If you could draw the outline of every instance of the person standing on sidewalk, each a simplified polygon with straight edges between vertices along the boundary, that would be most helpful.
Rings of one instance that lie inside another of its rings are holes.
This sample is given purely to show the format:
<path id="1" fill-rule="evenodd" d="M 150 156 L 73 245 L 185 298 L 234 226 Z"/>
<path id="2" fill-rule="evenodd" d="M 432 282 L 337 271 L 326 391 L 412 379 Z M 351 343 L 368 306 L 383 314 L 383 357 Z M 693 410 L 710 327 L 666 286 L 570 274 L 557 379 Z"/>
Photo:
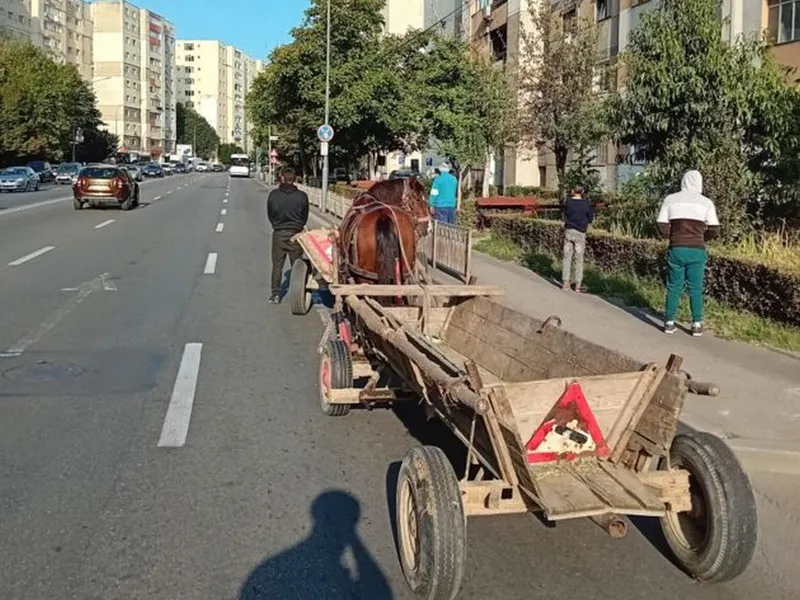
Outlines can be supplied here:
<path id="1" fill-rule="evenodd" d="M 450 224 L 455 224 L 457 202 L 458 180 L 450 171 L 450 165 L 444 164 L 439 167 L 439 174 L 433 180 L 431 189 L 429 202 L 431 213 L 437 221 Z"/>
<path id="2" fill-rule="evenodd" d="M 575 292 L 581 293 L 584 268 L 584 257 L 586 242 L 586 233 L 593 220 L 594 214 L 591 202 L 584 194 L 584 186 L 577 185 L 572 188 L 563 208 L 564 220 L 564 240 L 562 270 L 562 289 L 569 290 L 571 286 L 572 264 L 574 259 Z"/>
<path id="3" fill-rule="evenodd" d="M 270 303 L 278 304 L 281 300 L 281 283 L 283 276 L 283 268 L 287 256 L 292 264 L 303 255 L 302 249 L 296 241 L 292 241 L 292 237 L 301 232 L 307 224 L 309 213 L 309 201 L 306 193 L 296 187 L 295 182 L 296 172 L 288 166 L 281 171 L 279 187 L 269 193 L 267 205 L 267 214 L 273 229 L 271 251 L 272 266 Z"/>
<path id="4" fill-rule="evenodd" d="M 692 319 L 691 334 L 697 338 L 703 334 L 703 291 L 705 268 L 707 259 L 706 242 L 718 236 L 720 227 L 715 207 L 712 201 L 703 194 L 703 182 L 701 172 L 689 169 L 684 175 L 681 184 L 681 191 L 667 196 L 662 204 L 657 220 L 658 227 L 661 235 L 669 239 L 669 249 L 667 255 L 668 266 L 664 333 L 671 334 L 676 331 L 675 319 L 684 287 L 688 284 L 688 289 Z"/>

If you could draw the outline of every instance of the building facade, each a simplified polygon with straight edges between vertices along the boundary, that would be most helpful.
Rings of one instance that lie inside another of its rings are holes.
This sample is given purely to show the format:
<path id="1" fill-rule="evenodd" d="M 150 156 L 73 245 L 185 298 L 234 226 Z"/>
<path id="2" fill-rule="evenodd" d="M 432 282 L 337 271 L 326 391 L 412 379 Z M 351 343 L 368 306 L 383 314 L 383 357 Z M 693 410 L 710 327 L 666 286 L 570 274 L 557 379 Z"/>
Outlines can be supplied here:
<path id="1" fill-rule="evenodd" d="M 92 27 L 90 5 L 82 0 L 0 0 L 0 27 L 15 37 L 26 39 L 43 48 L 52 59 L 63 64 L 74 64 L 85 81 L 91 81 L 93 62 Z"/>
<path id="2" fill-rule="evenodd" d="M 179 40 L 177 44 L 177 81 L 176 86 L 178 101 L 195 110 L 209 122 L 219 135 L 221 143 L 235 144 L 249 151 L 253 149 L 252 138 L 252 124 L 248 121 L 245 110 L 245 98 L 256 76 L 264 67 L 264 62 L 248 56 L 238 49 L 215 40 Z"/>
<path id="3" fill-rule="evenodd" d="M 122 151 L 138 151 L 157 159 L 164 155 L 175 151 L 176 138 L 175 99 L 175 35 L 173 25 L 157 14 L 120 0 L 96 0 L 92 5 L 94 51 L 95 55 L 93 85 L 98 101 L 98 107 L 109 131 L 119 136 Z"/>
<path id="4" fill-rule="evenodd" d="M 506 68 L 512 74 L 517 66 L 524 57 L 524 48 L 521 35 L 529 18 L 529 0 L 469 0 L 469 11 L 464 11 L 462 30 L 475 52 L 487 57 L 499 68 Z M 539 156 L 536 147 L 519 147 L 515 145 L 509 145 L 494 154 L 487 164 L 490 184 L 498 186 L 541 186 L 544 172 L 540 167 Z"/>

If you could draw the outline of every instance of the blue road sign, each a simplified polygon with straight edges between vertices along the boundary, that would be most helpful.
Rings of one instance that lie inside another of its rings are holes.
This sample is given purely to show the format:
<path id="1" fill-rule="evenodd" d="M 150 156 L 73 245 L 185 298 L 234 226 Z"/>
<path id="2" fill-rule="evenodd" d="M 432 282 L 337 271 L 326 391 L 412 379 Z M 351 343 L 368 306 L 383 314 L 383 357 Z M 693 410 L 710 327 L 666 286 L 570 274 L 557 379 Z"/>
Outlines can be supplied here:
<path id="1" fill-rule="evenodd" d="M 334 136 L 334 131 L 332 127 L 328 124 L 324 124 L 319 127 L 317 131 L 318 139 L 322 142 L 331 142 Z"/>

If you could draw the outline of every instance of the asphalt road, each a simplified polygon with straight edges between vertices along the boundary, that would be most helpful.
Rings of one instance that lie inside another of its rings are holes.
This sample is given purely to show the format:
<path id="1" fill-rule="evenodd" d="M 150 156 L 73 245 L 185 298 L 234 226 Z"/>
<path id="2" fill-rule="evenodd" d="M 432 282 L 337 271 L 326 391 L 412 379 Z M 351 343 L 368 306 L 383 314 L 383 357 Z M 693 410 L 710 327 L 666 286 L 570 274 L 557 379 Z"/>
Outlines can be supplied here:
<path id="1" fill-rule="evenodd" d="M 142 208 L 127 213 L 111 210 L 75 212 L 67 201 L 0 215 L 0 438 L 0 599 L 154 600 L 355 598 L 410 599 L 393 547 L 390 508 L 397 465 L 407 450 L 421 442 L 451 445 L 449 433 L 411 413 L 355 411 L 343 419 L 326 418 L 317 410 L 317 347 L 322 327 L 318 312 L 293 318 L 287 305 L 267 305 L 269 233 L 265 224 L 265 189 L 254 182 L 213 174 L 169 178 L 142 187 Z M 468 565 L 461 599 L 585 597 L 614 600 L 766 600 L 799 597 L 794 556 L 775 563 L 761 550 L 750 572 L 734 583 L 715 587 L 696 584 L 681 574 L 659 550 L 659 540 L 645 524 L 622 541 L 611 540 L 591 522 L 575 521 L 548 528 L 529 515 L 471 520 Z M 785 521 L 779 503 L 762 514 L 763 543 L 773 547 L 795 537 L 799 524 Z M 780 478 L 772 483 L 791 495 L 792 486 Z"/>

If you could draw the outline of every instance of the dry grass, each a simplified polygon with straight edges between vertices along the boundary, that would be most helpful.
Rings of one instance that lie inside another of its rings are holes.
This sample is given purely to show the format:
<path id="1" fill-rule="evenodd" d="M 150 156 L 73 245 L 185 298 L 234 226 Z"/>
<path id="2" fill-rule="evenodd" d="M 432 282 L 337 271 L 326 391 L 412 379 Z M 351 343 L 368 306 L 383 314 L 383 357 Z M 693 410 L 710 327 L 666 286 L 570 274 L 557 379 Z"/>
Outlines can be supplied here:
<path id="1" fill-rule="evenodd" d="M 723 253 L 730 257 L 759 262 L 775 268 L 794 273 L 800 273 L 800 232 L 783 229 L 773 232 L 760 232 L 751 234 L 735 244 L 727 245 L 713 245 L 711 250 L 717 253 Z"/>

